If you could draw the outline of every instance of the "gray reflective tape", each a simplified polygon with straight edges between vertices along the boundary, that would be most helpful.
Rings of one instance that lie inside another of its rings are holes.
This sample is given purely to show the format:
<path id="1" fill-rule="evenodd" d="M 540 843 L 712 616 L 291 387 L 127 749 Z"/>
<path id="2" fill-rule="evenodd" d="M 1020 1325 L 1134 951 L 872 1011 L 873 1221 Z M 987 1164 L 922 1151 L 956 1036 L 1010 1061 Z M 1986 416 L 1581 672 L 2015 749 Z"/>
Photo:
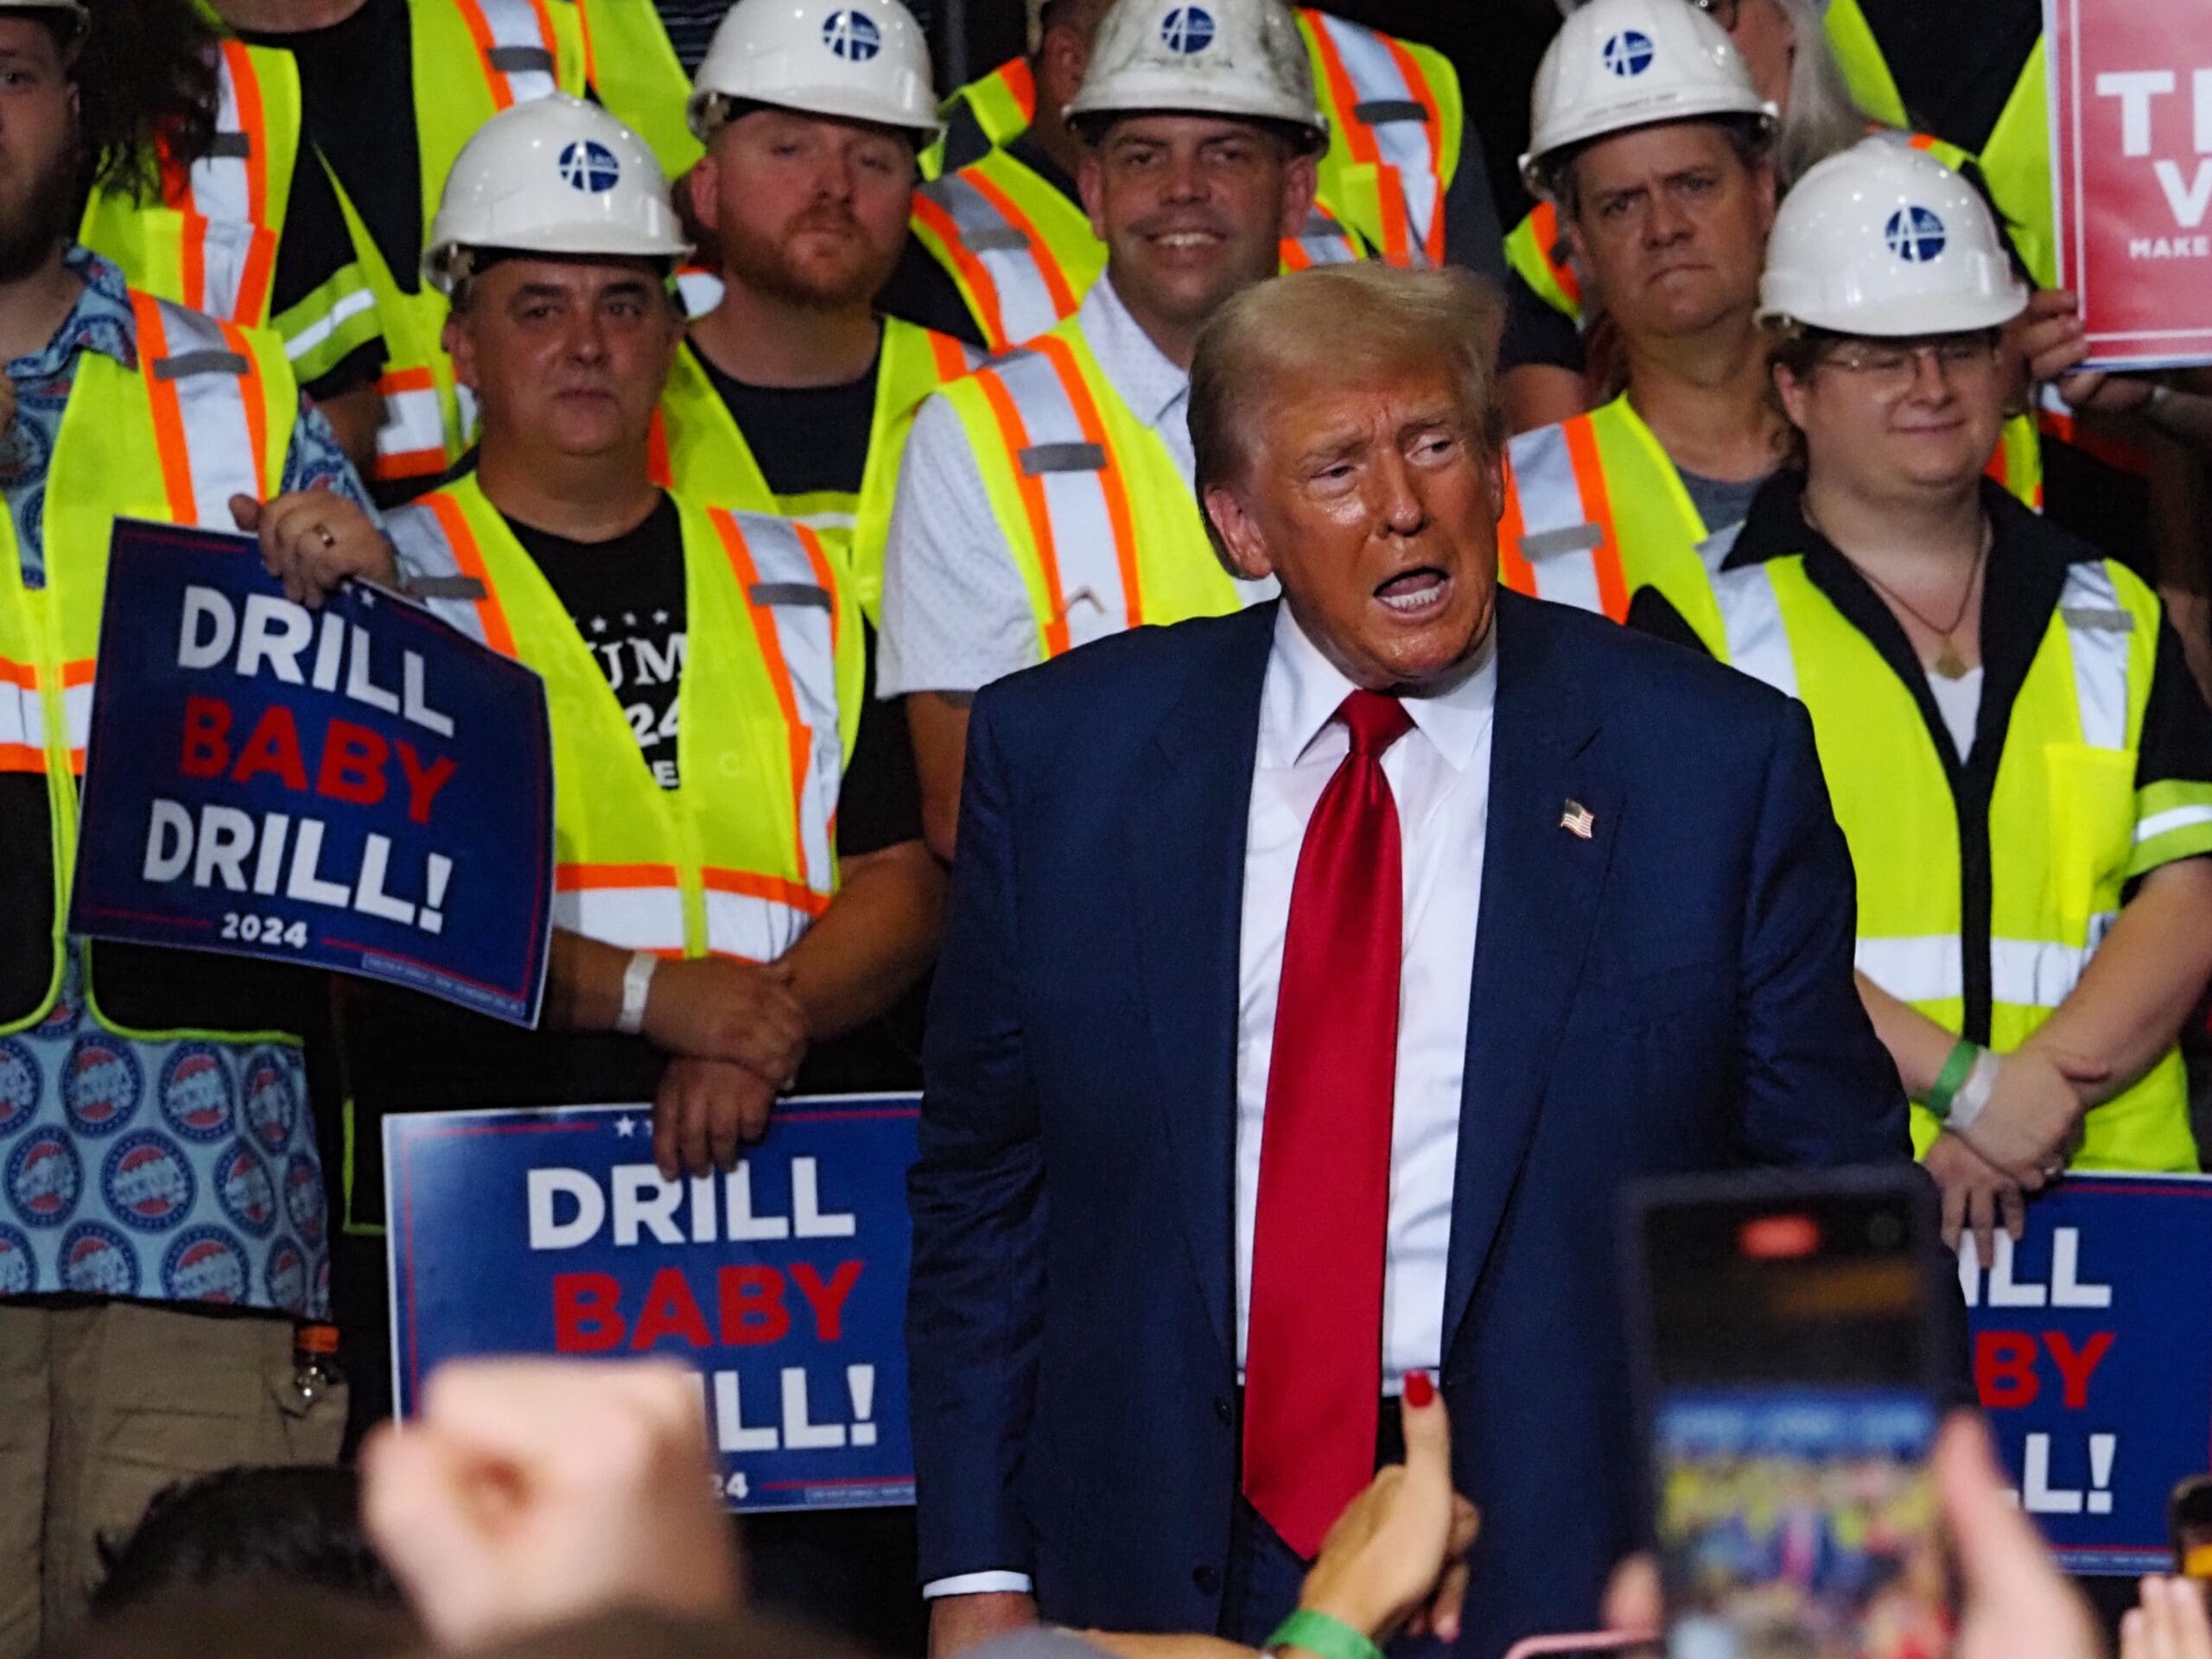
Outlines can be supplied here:
<path id="1" fill-rule="evenodd" d="M 207 151 L 211 158 L 249 160 L 252 154 L 251 137 L 245 131 L 219 131 L 214 136 Z"/>
<path id="2" fill-rule="evenodd" d="M 159 381 L 172 382 L 199 375 L 223 374 L 235 378 L 246 376 L 251 367 L 245 356 L 230 351 L 204 350 L 174 355 L 157 359 L 154 365 L 155 378 Z"/>
<path id="3" fill-rule="evenodd" d="M 2134 626 L 2133 616 L 2125 609 L 2082 607 L 2063 607 L 2061 612 L 2064 625 L 2070 628 L 2116 632 L 2132 632 Z"/>
<path id="4" fill-rule="evenodd" d="M 827 611 L 833 607 L 829 591 L 817 584 L 795 582 L 761 582 L 750 585 L 747 593 L 750 602 L 761 607 L 782 606 L 817 608 Z"/>
<path id="5" fill-rule="evenodd" d="M 1426 124 L 1427 112 L 1419 102 L 1408 99 L 1377 99 L 1356 104 L 1353 112 L 1355 118 L 1363 124 L 1372 126 L 1406 122 Z"/>
<path id="6" fill-rule="evenodd" d="M 486 60 L 492 68 L 504 74 L 510 74 L 532 72 L 551 73 L 556 66 L 554 54 L 543 48 L 537 46 L 497 46 L 486 52 Z"/>
<path id="7" fill-rule="evenodd" d="M 1102 445 L 1087 442 L 1057 442 L 1027 447 L 1020 452 L 1019 461 L 1023 474 L 1033 477 L 1056 473 L 1102 472 L 1106 468 L 1106 455 Z"/>
<path id="8" fill-rule="evenodd" d="M 411 596 L 421 599 L 480 601 L 486 596 L 486 588 L 480 579 L 465 575 L 417 577 L 406 584 L 406 590 Z"/>
<path id="9" fill-rule="evenodd" d="M 961 238 L 970 251 L 978 253 L 1028 251 L 1031 246 L 1030 239 L 1013 226 L 1001 223 L 963 231 Z"/>
<path id="10" fill-rule="evenodd" d="M 1567 553 L 1593 551 L 1604 544 L 1603 533 L 1596 524 L 1586 524 L 1526 535 L 1521 540 L 1522 556 L 1532 561 L 1538 561 Z"/>

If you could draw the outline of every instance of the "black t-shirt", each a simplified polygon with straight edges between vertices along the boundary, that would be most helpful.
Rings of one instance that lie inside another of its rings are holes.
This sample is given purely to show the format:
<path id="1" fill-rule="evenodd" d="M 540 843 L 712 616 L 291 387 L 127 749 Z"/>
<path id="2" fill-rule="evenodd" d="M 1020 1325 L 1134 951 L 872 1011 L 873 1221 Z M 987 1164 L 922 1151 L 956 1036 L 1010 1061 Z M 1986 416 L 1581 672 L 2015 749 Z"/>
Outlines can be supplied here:
<path id="1" fill-rule="evenodd" d="M 678 787 L 677 698 L 686 646 L 685 572 L 681 521 L 673 499 L 665 495 L 638 526 L 612 541 L 583 543 L 509 518 L 510 527 L 551 586 L 620 702 L 650 772 L 664 790 Z"/>
<path id="2" fill-rule="evenodd" d="M 333 184 L 308 135 L 303 132 L 288 194 L 272 276 L 270 318 L 279 319 L 357 260 Z M 323 401 L 373 380 L 380 372 L 386 355 L 380 340 L 361 345 L 301 388 L 311 397 Z"/>
<path id="3" fill-rule="evenodd" d="M 694 79 L 731 0 L 653 0 L 654 8 L 687 78 Z"/>
<path id="4" fill-rule="evenodd" d="M 1936 6 L 1921 0 L 1861 0 L 1861 9 L 1914 125 L 1977 154 L 1982 151 L 2043 29 L 2041 0 L 1948 0 Z"/>
<path id="5" fill-rule="evenodd" d="M 404 291 L 416 292 L 425 218 L 414 97 L 411 29 L 407 0 L 366 0 L 351 16 L 326 27 L 295 32 L 241 32 L 252 43 L 291 51 L 299 67 L 305 135 L 318 147 Z"/>

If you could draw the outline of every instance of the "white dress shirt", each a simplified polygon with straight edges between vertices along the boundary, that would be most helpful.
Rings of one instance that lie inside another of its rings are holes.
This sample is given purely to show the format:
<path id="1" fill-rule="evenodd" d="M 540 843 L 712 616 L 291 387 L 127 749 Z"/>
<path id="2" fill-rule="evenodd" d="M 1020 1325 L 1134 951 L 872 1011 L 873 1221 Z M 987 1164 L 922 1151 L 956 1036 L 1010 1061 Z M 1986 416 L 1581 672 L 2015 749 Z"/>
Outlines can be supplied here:
<path id="1" fill-rule="evenodd" d="M 1402 848 L 1403 938 L 1379 1390 L 1395 1393 L 1407 1370 L 1439 1368 L 1473 963 L 1484 860 L 1496 682 L 1494 630 L 1476 661 L 1445 690 L 1403 700 L 1414 726 L 1386 751 L 1382 763 L 1399 817 Z M 1235 1179 L 1238 1373 L 1243 1376 L 1262 1133 L 1284 944 L 1298 858 L 1313 811 L 1349 747 L 1349 734 L 1333 715 L 1355 686 L 1313 645 L 1285 607 L 1280 613 L 1265 675 L 1248 827 L 1240 937 Z M 1031 1589 L 1019 1573 L 982 1571 L 925 1585 L 924 1596 Z"/>
<path id="2" fill-rule="evenodd" d="M 961 418 L 942 397 L 931 397 L 920 410 L 904 450 L 887 539 L 877 666 L 878 696 L 890 697 L 917 691 L 969 692 L 1040 660 L 1037 624 L 1027 587 L 991 505 Z M 1109 277 L 1103 277 L 1090 289 L 1075 321 L 1110 385 L 1137 419 L 1160 436 L 1187 487 L 1195 470 L 1188 423 L 1188 373 L 1164 354 L 1119 299 Z M 1273 597 L 1278 588 L 1271 581 L 1236 584 L 1247 605 Z"/>

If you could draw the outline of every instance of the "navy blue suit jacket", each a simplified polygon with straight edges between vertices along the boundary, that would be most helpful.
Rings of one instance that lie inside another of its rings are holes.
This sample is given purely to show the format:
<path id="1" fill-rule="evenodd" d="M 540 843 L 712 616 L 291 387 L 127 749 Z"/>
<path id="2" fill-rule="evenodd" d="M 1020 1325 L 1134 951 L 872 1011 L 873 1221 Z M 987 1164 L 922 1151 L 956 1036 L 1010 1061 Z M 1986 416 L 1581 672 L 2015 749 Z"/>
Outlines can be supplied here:
<path id="1" fill-rule="evenodd" d="M 950 915 L 931 1009 L 920 1158 L 910 1180 L 915 1244 L 908 1332 L 923 1580 L 997 1568 L 1030 1573 L 1046 1618 L 1096 1628 L 1212 1630 L 1236 1479 L 1232 1153 L 1241 893 L 1261 692 L 1276 613 L 1274 607 L 1111 639 L 992 686 L 974 702 Z M 1498 675 L 1488 823 L 1446 1296 L 1441 1387 L 1452 1416 L 1457 1481 L 1484 1513 L 1461 1653 L 1487 1657 L 1528 1632 L 1590 1627 L 1609 1568 L 1637 1542 L 1637 1485 L 1618 1252 L 1617 1194 L 1645 1173 L 1909 1160 L 1904 1099 L 1853 986 L 1854 880 L 1802 708 L 1749 678 L 1598 618 L 1504 594 L 1497 610 Z M 1587 841 L 1560 825 L 1570 799 L 1595 814 Z"/>

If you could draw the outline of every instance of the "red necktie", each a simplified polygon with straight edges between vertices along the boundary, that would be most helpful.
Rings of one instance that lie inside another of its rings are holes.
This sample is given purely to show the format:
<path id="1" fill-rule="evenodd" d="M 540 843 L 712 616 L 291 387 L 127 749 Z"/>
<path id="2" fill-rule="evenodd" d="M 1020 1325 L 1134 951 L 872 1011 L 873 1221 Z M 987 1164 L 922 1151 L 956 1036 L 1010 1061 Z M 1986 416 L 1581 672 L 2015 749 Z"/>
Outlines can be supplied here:
<path id="1" fill-rule="evenodd" d="M 1254 1507 L 1301 1557 L 1314 1558 L 1331 1524 L 1374 1475 L 1380 1388 L 1382 1301 L 1402 961 L 1402 845 L 1397 810 L 1381 763 L 1383 752 L 1413 724 L 1397 699 L 1355 690 L 1338 712 L 1351 734 L 1351 751 L 1327 784 L 1303 837 L 1289 909 L 1264 1115 L 1246 1349 L 1243 1489 Z"/>

